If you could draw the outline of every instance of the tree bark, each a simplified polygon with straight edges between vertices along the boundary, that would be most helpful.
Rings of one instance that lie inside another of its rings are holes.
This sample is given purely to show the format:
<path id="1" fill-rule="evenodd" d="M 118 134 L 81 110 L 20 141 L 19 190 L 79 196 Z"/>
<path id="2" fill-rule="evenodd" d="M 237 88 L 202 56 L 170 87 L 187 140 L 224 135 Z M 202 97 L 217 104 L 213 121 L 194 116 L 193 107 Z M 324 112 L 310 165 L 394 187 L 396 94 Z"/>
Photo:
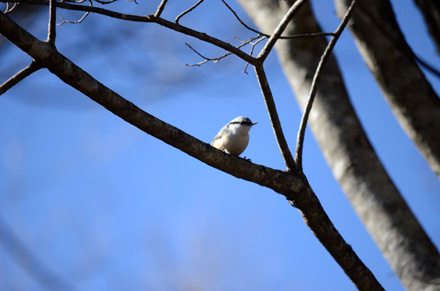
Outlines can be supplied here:
<path id="1" fill-rule="evenodd" d="M 405 202 L 389 177 L 371 145 L 351 105 L 335 58 L 330 58 L 322 78 L 309 121 L 315 136 L 335 176 L 338 180 L 351 203 L 391 266 L 407 288 L 413 290 L 425 290 L 438 287 L 440 276 L 440 255 Z M 300 105 L 304 108 L 316 66 L 326 45 L 325 39 L 316 37 L 279 41 L 276 47 L 280 62 Z M 288 8 L 295 1 L 273 0 L 238 0 L 247 12 L 264 33 L 271 33 Z M 322 31 L 312 14 L 310 6 L 306 3 L 285 31 L 285 35 L 318 32 Z"/>
<path id="2" fill-rule="evenodd" d="M 406 42 L 397 23 L 390 3 L 386 0 L 361 1 L 354 14 L 349 27 L 354 37 L 359 50 L 378 83 L 395 116 L 406 133 L 411 138 L 427 161 L 434 172 L 440 177 L 440 100 L 414 59 L 412 51 Z M 335 0 L 338 11 L 342 16 L 351 1 L 347 0 Z"/>

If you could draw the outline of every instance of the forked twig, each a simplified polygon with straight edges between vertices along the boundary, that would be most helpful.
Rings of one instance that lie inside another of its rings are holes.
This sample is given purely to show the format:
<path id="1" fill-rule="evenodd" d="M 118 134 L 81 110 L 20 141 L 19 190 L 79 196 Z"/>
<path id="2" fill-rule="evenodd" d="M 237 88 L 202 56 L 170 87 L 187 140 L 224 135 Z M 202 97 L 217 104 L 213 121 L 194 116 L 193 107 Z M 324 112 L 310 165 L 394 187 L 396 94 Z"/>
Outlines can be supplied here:
<path id="1" fill-rule="evenodd" d="M 82 22 L 89 14 L 89 12 L 86 12 L 81 18 L 75 21 L 67 20 L 65 18 L 61 17 L 59 18 L 63 21 L 61 23 L 57 24 L 59 26 L 64 24 L 65 23 L 77 24 Z M 87 0 L 76 0 L 77 3 L 82 3 L 86 1 Z M 92 0 L 88 0 L 90 3 L 90 7 L 93 7 L 93 3 Z M 109 3 L 111 2 L 107 3 L 105 4 L 111 4 Z"/>
<path id="2" fill-rule="evenodd" d="M 267 38 L 266 36 L 258 35 L 257 37 L 251 38 L 251 39 L 247 41 L 243 41 L 236 37 L 233 37 L 243 43 L 244 45 L 249 44 L 251 44 L 251 48 L 249 54 L 251 57 L 253 54 L 255 46 L 263 40 Z M 247 71 L 248 65 L 249 67 L 249 62 L 246 62 L 246 64 L 242 72 L 248 74 Z M 255 42 L 251 42 L 256 39 L 258 40 Z"/>
<path id="3" fill-rule="evenodd" d="M 2 13 L 6 14 L 10 13 L 18 6 L 19 2 L 15 2 L 12 6 L 13 7 L 10 7 L 10 3 L 8 2 L 6 2 L 6 8 L 4 12 Z"/>
<path id="4" fill-rule="evenodd" d="M 195 49 L 188 43 L 185 43 L 189 48 L 199 56 L 205 60 L 198 63 L 192 64 L 186 64 L 186 66 L 200 66 L 210 61 L 216 63 L 220 60 L 232 54 L 232 52 L 225 53 L 225 54 L 219 57 L 215 58 L 209 58 L 203 55 Z M 261 40 L 258 40 L 257 43 L 253 44 L 252 41 L 261 37 L 259 34 L 259 36 L 253 37 L 246 41 L 242 41 L 237 38 L 234 38 L 238 40 L 243 43 L 235 48 L 239 49 L 248 44 L 252 44 L 252 48 L 251 51 L 253 51 L 253 47 Z M 246 68 L 249 63 L 247 62 Z"/>
<path id="5" fill-rule="evenodd" d="M 358 0 L 353 0 L 347 10 L 346 13 L 337 29 L 336 30 L 333 37 L 329 42 L 320 60 L 315 73 L 313 79 L 311 87 L 309 94 L 308 101 L 301 120 L 300 127 L 298 133 L 296 149 L 295 157 L 295 161 L 297 165 L 298 169 L 302 171 L 302 156 L 304 140 L 305 132 L 309 115 L 318 89 L 318 85 L 324 68 L 327 62 L 331 55 L 331 53 L 348 22 L 356 4 Z"/>

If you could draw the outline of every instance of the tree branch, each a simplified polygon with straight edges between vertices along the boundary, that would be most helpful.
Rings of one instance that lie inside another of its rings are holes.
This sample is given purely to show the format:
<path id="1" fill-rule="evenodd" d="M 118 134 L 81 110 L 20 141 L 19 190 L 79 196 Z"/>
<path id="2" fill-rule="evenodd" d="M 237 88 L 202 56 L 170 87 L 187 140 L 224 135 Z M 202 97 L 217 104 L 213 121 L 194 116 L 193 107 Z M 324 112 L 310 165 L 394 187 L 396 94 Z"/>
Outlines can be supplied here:
<path id="1" fill-rule="evenodd" d="M 48 35 L 47 40 L 50 44 L 55 45 L 56 33 L 56 0 L 49 0 L 49 16 Z"/>
<path id="2" fill-rule="evenodd" d="M 30 75 L 41 68 L 34 60 L 30 65 L 23 69 L 6 81 L 1 85 L 0 86 L 0 95 L 1 95 L 11 88 Z"/>
<path id="3" fill-rule="evenodd" d="M 155 11 L 154 17 L 159 18 L 162 13 L 168 0 L 162 0 L 158 7 L 156 13 Z"/>
<path id="4" fill-rule="evenodd" d="M 255 66 L 255 70 L 265 102 L 269 115 L 273 130 L 280 150 L 288 171 L 297 169 L 292 155 L 286 141 L 284 134 L 282 130 L 281 125 L 275 104 L 269 84 L 267 80 L 263 66 L 259 65 L 260 66 Z"/>
<path id="5" fill-rule="evenodd" d="M 309 94 L 308 101 L 301 120 L 300 127 L 298 133 L 295 159 L 298 169 L 302 171 L 302 158 L 304 138 L 309 115 L 312 108 L 315 97 L 318 89 L 318 85 L 322 74 L 326 64 L 336 43 L 343 31 L 347 24 L 349 20 L 353 10 L 358 0 L 353 0 L 347 10 L 345 15 L 342 20 L 340 24 L 334 33 L 334 35 L 328 44 L 322 56 L 321 57 L 315 73 L 313 79 Z"/>
<path id="6" fill-rule="evenodd" d="M 203 2 L 205 0 L 199 0 L 198 2 L 188 9 L 184 11 L 176 17 L 175 22 L 177 24 L 178 24 L 180 20 L 183 16 L 187 14 L 193 10 Z"/>
<path id="7" fill-rule="evenodd" d="M 135 105 L 97 81 L 91 76 L 58 52 L 54 47 L 47 43 L 40 41 L 23 29 L 2 13 L 0 13 L 0 33 L 25 52 L 35 58 L 36 62 L 42 66 L 47 68 L 62 80 L 121 118 L 145 132 L 213 167 L 226 172 L 236 177 L 257 183 L 263 186 L 268 187 L 279 193 L 289 193 L 294 195 L 304 184 L 299 176 L 251 163 L 240 158 L 236 158 L 228 154 L 222 152 L 184 132 L 166 123 L 143 111 Z"/>
<path id="8" fill-rule="evenodd" d="M 64 9 L 94 13 L 118 19 L 129 21 L 151 23 L 155 23 L 173 30 L 193 37 L 216 46 L 226 50 L 227 51 L 232 53 L 243 60 L 251 64 L 256 64 L 256 59 L 230 44 L 221 40 L 206 34 L 167 20 L 159 17 L 154 17 L 154 15 L 139 16 L 139 15 L 126 14 L 113 11 L 98 7 L 72 4 L 63 2 L 58 2 L 56 7 Z M 14 0 L 10 1 L 6 0 L 0 0 L 0 2 L 15 2 L 39 5 L 49 5 L 49 0 Z"/>
<path id="9" fill-rule="evenodd" d="M 245 23 L 241 19 L 235 11 L 229 6 L 225 0 L 221 0 L 223 3 L 231 12 L 239 22 L 239 23 L 247 29 L 258 34 L 259 35 L 269 38 L 271 37 L 271 35 L 263 33 L 249 26 Z M 279 39 L 292 39 L 305 37 L 326 36 L 334 36 L 334 33 L 325 33 L 320 32 L 316 33 L 312 33 L 295 35 L 281 36 L 280 35 Z"/>
<path id="10" fill-rule="evenodd" d="M 291 7 L 283 18 L 266 44 L 261 51 L 257 59 L 264 61 L 267 57 L 275 44 L 280 37 L 291 20 L 292 20 L 296 13 L 307 0 L 297 0 Z"/>
<path id="11" fill-rule="evenodd" d="M 192 64 L 186 64 L 186 66 L 200 66 L 210 61 L 216 63 L 222 59 L 232 54 L 231 52 L 226 53 L 219 57 L 213 58 L 209 58 L 203 55 L 195 49 L 188 43 L 185 43 L 191 50 L 199 56 L 205 60 L 198 63 Z M 248 39 L 250 40 L 244 41 L 239 41 L 243 43 L 236 47 L 239 48 L 246 46 L 247 44 L 251 44 L 252 45 L 251 49 L 250 54 L 252 57 L 253 50 L 255 45 L 264 38 L 264 37 L 256 42 L 257 43 L 252 43 L 252 41 L 261 37 L 259 34 L 258 36 Z M 250 63 L 246 63 L 246 68 L 247 66 Z"/>

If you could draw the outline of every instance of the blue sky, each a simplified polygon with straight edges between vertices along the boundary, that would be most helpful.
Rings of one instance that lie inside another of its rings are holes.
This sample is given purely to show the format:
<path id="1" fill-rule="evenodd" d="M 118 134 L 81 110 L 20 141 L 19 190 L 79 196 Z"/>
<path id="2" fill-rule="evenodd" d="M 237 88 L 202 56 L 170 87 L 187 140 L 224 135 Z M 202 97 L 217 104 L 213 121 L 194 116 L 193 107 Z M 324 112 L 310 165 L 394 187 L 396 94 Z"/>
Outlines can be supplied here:
<path id="1" fill-rule="evenodd" d="M 36 73 L 0 97 L 0 218 L 12 228 L 15 234 L 45 267 L 81 290 L 353 290 L 354 286 L 305 225 L 298 211 L 272 190 L 229 176 L 198 161 L 131 126 L 63 83 L 45 70 Z M 201 59 L 185 46 L 186 42 L 210 57 L 221 55 L 222 50 L 151 24 L 127 23 L 91 14 L 81 25 L 66 24 L 58 27 L 57 45 L 60 51 L 100 81 L 151 114 L 209 143 L 221 127 L 235 117 L 244 115 L 259 123 L 251 131 L 250 143 L 244 154 L 256 163 L 279 169 L 284 167 L 252 68 L 242 74 L 245 63 L 233 57 L 199 67 L 186 67 L 186 63 L 197 63 Z M 378 154 L 395 183 L 435 244 L 440 245 L 440 183 L 395 120 L 347 31 L 336 46 L 336 54 L 355 108 Z M 404 290 L 353 210 L 332 175 L 311 133 L 307 132 L 304 157 L 306 175 L 335 226 L 387 290 Z M 207 1 L 193 14 L 183 18 L 181 23 L 236 43 L 232 35 L 245 39 L 250 35 L 238 25 L 219 1 Z M 273 52 L 265 65 L 289 146 L 294 146 L 301 114 Z M 420 14 L 409 0 L 394 0 L 393 4 L 400 24 L 415 52 L 433 64 L 438 64 L 438 57 L 422 23 Z M 46 290 L 14 258 L 10 251 L 0 246 L 0 290 Z M 30 62 L 30 58 L 10 45 L 0 57 L 2 81 Z M 319 20 L 325 31 L 333 31 L 338 24 L 333 1 L 315 0 L 313 4 Z M 140 14 L 151 13 L 156 5 L 121 1 L 112 8 Z M 32 26 L 31 32 L 41 39 L 45 39 L 47 14 L 43 11 Z M 193 3 L 185 1 L 179 4 L 169 3 L 164 17 L 172 17 Z M 59 12 L 64 18 L 77 19 L 78 13 Z M 230 1 L 247 23 L 251 23 L 235 2 Z M 427 75 L 439 93 L 439 81 Z"/>

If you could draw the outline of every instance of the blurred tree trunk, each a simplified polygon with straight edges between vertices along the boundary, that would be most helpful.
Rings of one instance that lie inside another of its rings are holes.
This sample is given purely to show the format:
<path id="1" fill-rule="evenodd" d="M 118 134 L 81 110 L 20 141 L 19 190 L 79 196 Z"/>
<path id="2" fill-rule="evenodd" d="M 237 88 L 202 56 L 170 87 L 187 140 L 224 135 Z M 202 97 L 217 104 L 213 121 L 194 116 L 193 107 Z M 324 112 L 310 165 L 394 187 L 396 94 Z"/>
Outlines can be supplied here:
<path id="1" fill-rule="evenodd" d="M 402 127 L 418 148 L 436 174 L 440 177 L 440 100 L 414 59 L 411 48 L 407 44 L 396 21 L 391 5 L 387 0 L 373 0 L 366 2 L 361 0 L 355 12 L 349 25 L 362 56 L 375 77 L 394 114 Z M 351 1 L 347 0 L 335 0 L 339 14 L 343 13 Z"/>
<path id="2" fill-rule="evenodd" d="M 440 279 L 440 255 L 397 190 L 374 151 L 350 103 L 336 60 L 332 58 L 327 65 L 321 80 L 309 121 L 315 136 L 333 172 L 356 211 L 388 261 L 407 289 L 414 290 L 425 290 L 439 287 Z M 326 40 L 320 37 L 278 41 L 276 48 L 280 62 L 301 107 L 304 108 L 315 70 L 326 45 Z M 264 33 L 272 33 L 280 20 L 294 1 L 276 0 L 239 0 L 243 7 Z M 313 15 L 309 4 L 305 4 L 284 33 L 288 35 L 322 31 Z"/>
<path id="3" fill-rule="evenodd" d="M 419 7 L 423 15 L 426 24 L 434 42 L 437 47 L 437 52 L 440 53 L 440 1 L 436 0 L 414 0 Z"/>

